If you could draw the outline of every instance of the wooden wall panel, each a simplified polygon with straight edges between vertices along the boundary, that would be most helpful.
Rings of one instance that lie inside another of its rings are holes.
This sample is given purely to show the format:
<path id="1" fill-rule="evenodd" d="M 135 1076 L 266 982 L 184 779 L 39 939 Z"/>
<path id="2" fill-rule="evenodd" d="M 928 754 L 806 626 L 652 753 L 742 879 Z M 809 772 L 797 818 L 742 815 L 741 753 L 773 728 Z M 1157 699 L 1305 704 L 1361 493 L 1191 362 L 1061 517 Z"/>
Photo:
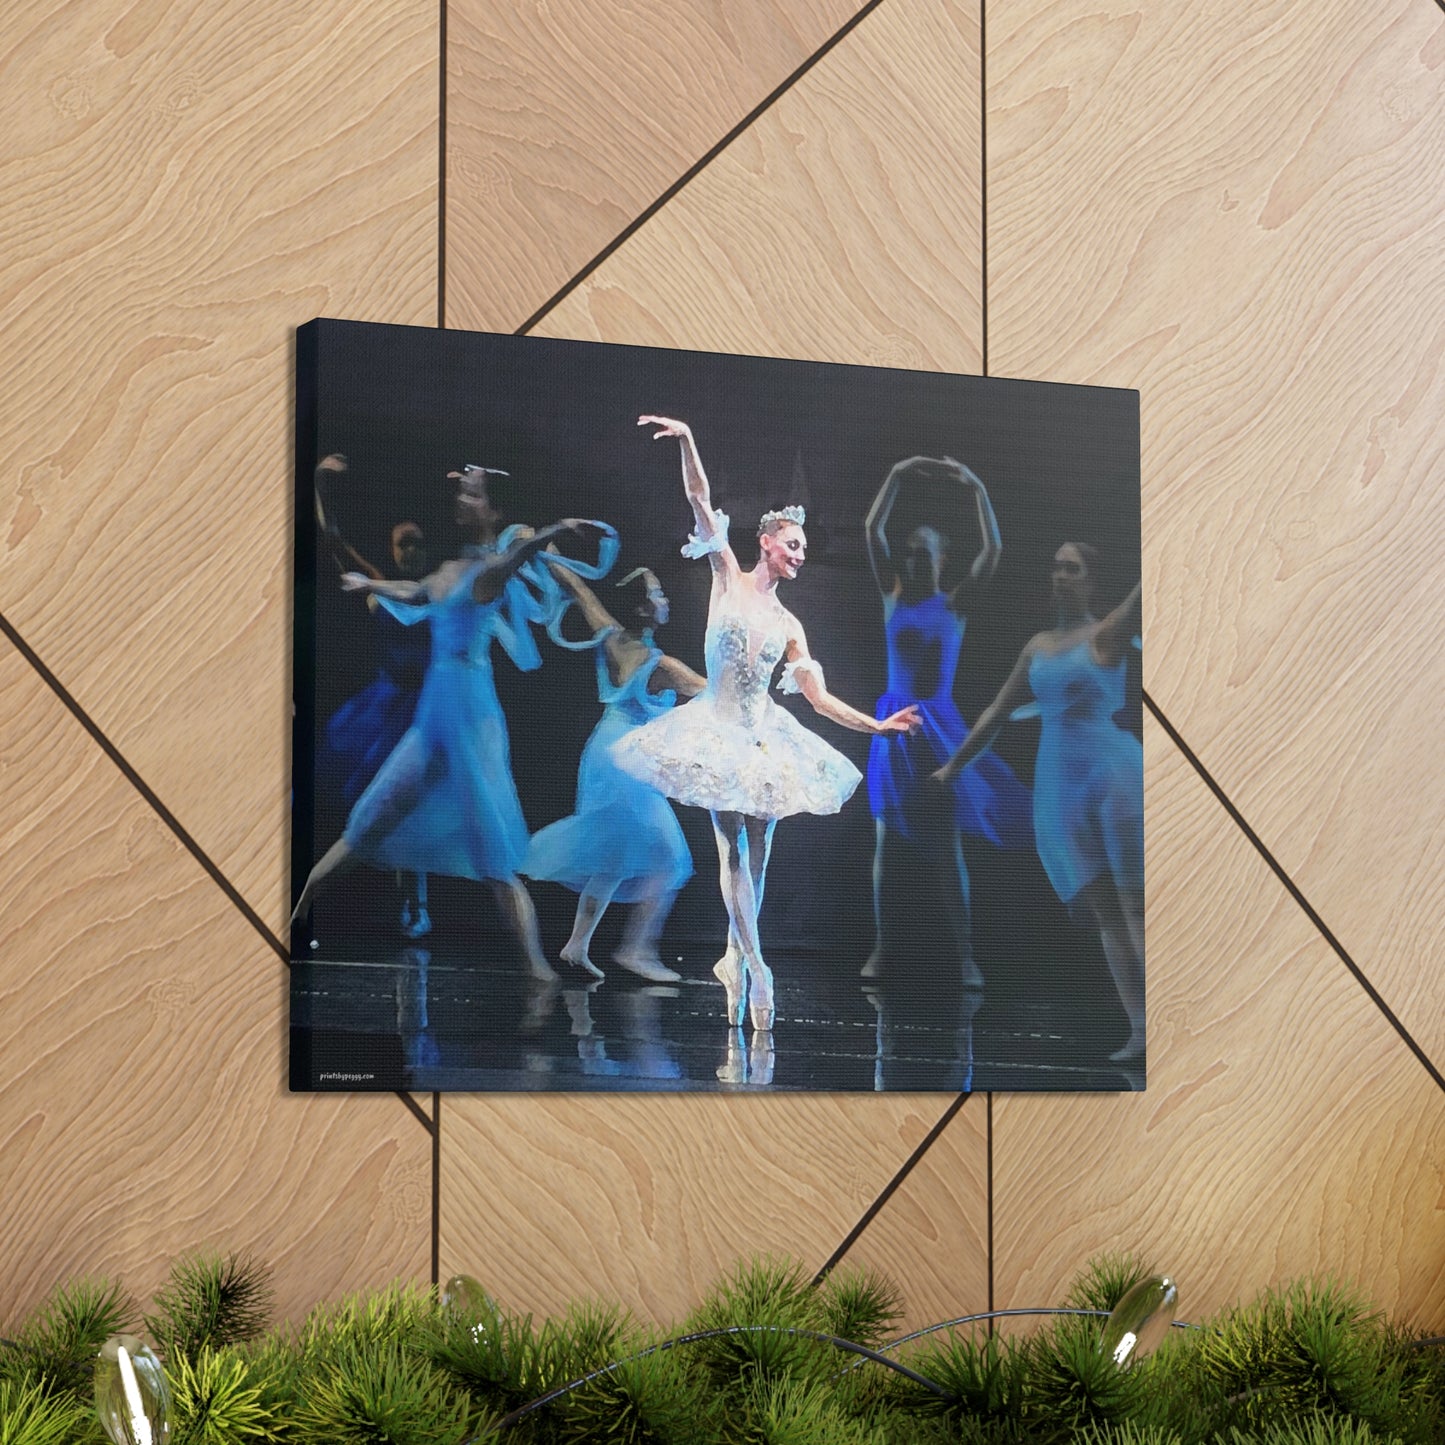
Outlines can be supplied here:
<path id="1" fill-rule="evenodd" d="M 510 331 L 528 317 L 713 148 L 746 115 L 862 8 L 862 0 L 804 0 L 783 7 L 767 0 L 634 0 L 626 6 L 599 6 L 590 0 L 541 0 L 499 6 L 480 0 L 458 0 L 448 7 L 447 58 L 447 324 L 474 329 Z"/>
<path id="2" fill-rule="evenodd" d="M 622 342 L 977 370 L 981 358 L 977 9 L 892 1 L 874 12 L 536 328 L 538 333 Z M 443 1149 L 442 1272 L 474 1264 L 512 1306 L 544 1310 L 591 1291 L 609 1291 L 648 1317 L 662 1319 L 685 1311 L 720 1270 L 744 1255 L 773 1249 L 820 1266 L 947 1106 L 947 1095 L 714 1100 L 696 1097 L 448 1099 Z M 971 1166 L 943 1189 L 960 1213 L 983 1217 L 981 1136 L 967 1126 L 956 1144 Z M 875 1256 L 913 1263 L 913 1245 L 880 1232 Z M 456 266 L 473 242 L 452 230 L 447 253 Z M 925 53 L 936 63 L 920 74 L 916 58 Z"/>
<path id="3" fill-rule="evenodd" d="M 1133 1250 L 1180 1282 L 1182 1318 L 1197 1318 L 1281 1281 L 1326 1271 L 1359 1281 L 1379 1306 L 1424 1323 L 1437 1321 L 1445 1273 L 1442 1190 L 1445 1179 L 1445 1112 L 1436 1087 L 1161 730 L 1150 722 L 1145 736 L 1148 820 L 1150 1073 L 1147 1093 L 1112 1096 L 997 1096 L 994 1114 L 995 1281 L 999 1308 L 1057 1303 L 1086 1260 L 1104 1250 Z"/>
<path id="4" fill-rule="evenodd" d="M 888 0 L 535 328 L 540 334 L 839 361 L 978 372 L 981 366 L 981 167 L 977 5 Z"/>
<path id="5" fill-rule="evenodd" d="M 0 300 L 10 354 L 25 359 L 0 398 L 0 607 L 270 923 L 285 918 L 289 734 L 292 327 L 318 314 L 426 324 L 436 312 L 438 12 L 429 0 L 374 7 L 176 3 L 95 4 L 33 7 L 5 32 L 0 120 L 7 138 L 0 175 L 6 202 L 0 251 Z"/>
<path id="6" fill-rule="evenodd" d="M 949 1095 L 718 1097 L 696 1095 L 453 1097 L 444 1102 L 441 1273 L 471 1272 L 507 1307 L 549 1313 L 574 1300 L 598 1295 L 620 1301 L 646 1320 L 679 1320 L 735 1261 L 760 1255 L 789 1256 L 812 1270 L 821 1266 L 947 1106 Z"/>
<path id="7" fill-rule="evenodd" d="M 839 1267 L 875 1269 L 896 1283 L 903 1297 L 899 1333 L 989 1308 L 988 1161 L 988 1105 L 984 1094 L 971 1096 L 851 1246 Z"/>
<path id="8" fill-rule="evenodd" d="M 1221 0 L 1184 8 L 999 0 L 989 6 L 989 234 L 991 349 L 995 372 L 1139 387 L 1142 391 L 1147 682 L 1153 695 L 1435 1061 L 1445 1068 L 1445 983 L 1436 921 L 1445 905 L 1444 788 L 1438 698 L 1445 680 L 1436 571 L 1445 539 L 1445 322 L 1432 299 L 1445 294 L 1445 227 L 1437 179 L 1445 170 L 1445 15 L 1432 3 L 1229 6 Z"/>
<path id="9" fill-rule="evenodd" d="M 0 637 L 0 997 L 0 1154 L 4 1168 L 5 1270 L 0 1283 L 0 1320 L 15 1321 L 59 1283 L 91 1272 L 121 1279 L 145 1304 L 175 1255 L 200 1247 L 249 1250 L 274 1268 L 279 1312 L 294 1319 L 316 1301 L 397 1279 L 425 1280 L 429 1263 L 431 1140 L 395 1097 L 295 1096 L 285 1094 L 285 972 L 278 960 L 10 644 Z"/>

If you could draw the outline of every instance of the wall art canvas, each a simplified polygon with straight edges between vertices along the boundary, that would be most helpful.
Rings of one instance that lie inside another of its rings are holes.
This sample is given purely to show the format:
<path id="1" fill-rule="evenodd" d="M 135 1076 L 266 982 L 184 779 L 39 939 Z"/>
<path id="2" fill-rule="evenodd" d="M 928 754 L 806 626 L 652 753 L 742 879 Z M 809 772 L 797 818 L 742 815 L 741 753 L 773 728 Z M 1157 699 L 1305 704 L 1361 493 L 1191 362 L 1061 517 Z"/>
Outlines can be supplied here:
<path id="1" fill-rule="evenodd" d="M 1140 711 L 1140 460 L 1137 392 L 929 372 L 320 320 L 298 330 L 290 1083 L 295 1090 L 1132 1090 L 1145 1080 L 1143 789 Z"/>

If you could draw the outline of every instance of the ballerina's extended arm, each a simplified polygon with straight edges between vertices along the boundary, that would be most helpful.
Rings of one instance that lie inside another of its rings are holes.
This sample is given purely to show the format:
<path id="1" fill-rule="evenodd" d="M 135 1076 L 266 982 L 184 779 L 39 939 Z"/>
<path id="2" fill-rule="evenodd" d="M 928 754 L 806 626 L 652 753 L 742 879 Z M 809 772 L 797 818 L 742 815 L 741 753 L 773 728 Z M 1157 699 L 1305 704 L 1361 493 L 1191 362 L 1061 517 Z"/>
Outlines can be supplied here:
<path id="1" fill-rule="evenodd" d="M 1024 649 L 998 694 L 980 716 L 965 742 L 942 767 L 930 776 L 937 782 L 948 787 L 966 766 L 989 747 L 1011 712 L 1031 695 L 1028 675 L 1035 645 L 1032 640 Z"/>
<path id="2" fill-rule="evenodd" d="M 950 597 L 951 604 L 956 603 L 962 593 L 973 587 L 981 586 L 989 581 L 996 571 L 1002 552 L 1002 541 L 996 516 L 986 489 L 980 478 L 967 466 L 950 457 L 942 459 L 961 485 L 973 490 L 982 542 L 981 547 L 966 575 L 955 587 Z"/>
<path id="3" fill-rule="evenodd" d="M 886 597 L 896 596 L 901 581 L 893 561 L 886 532 L 886 528 L 903 479 L 930 459 L 919 457 L 912 457 L 893 466 L 873 502 L 865 520 L 865 535 L 870 563 L 880 592 Z"/>
<path id="4" fill-rule="evenodd" d="M 1098 624 L 1091 640 L 1095 660 L 1103 667 L 1115 666 L 1130 650 L 1134 638 L 1141 628 L 1141 584 L 1137 582 L 1126 598 Z"/>
<path id="5" fill-rule="evenodd" d="M 685 555 L 696 556 L 706 554 L 715 574 L 733 575 L 739 571 L 735 556 L 725 537 L 718 533 L 718 515 L 712 506 L 710 488 L 692 432 L 687 423 L 646 413 L 638 418 L 638 425 L 656 425 L 655 440 L 673 436 L 680 441 L 684 490 L 693 511 L 697 529 L 684 550 Z"/>
<path id="6" fill-rule="evenodd" d="M 476 575 L 472 588 L 474 600 L 483 604 L 492 602 L 500 595 L 508 580 L 531 559 L 551 546 L 562 536 L 589 528 L 611 531 L 604 524 L 584 519 L 569 518 L 541 529 L 516 542 L 503 554 L 488 562 Z"/>
<path id="7" fill-rule="evenodd" d="M 916 706 L 912 704 L 882 720 L 877 720 L 843 702 L 827 690 L 821 666 L 810 656 L 801 626 L 790 618 L 792 626 L 786 656 L 787 660 L 780 686 L 783 692 L 800 692 L 818 714 L 854 731 L 875 735 L 916 732 L 923 722 Z"/>
<path id="8" fill-rule="evenodd" d="M 573 572 L 564 567 L 556 567 L 551 570 L 561 586 L 570 593 L 594 634 L 606 633 L 604 644 L 610 659 L 620 675 L 627 671 L 629 661 L 636 663 L 641 645 L 615 618 L 587 584 Z M 676 691 L 691 698 L 705 689 L 707 681 L 681 661 L 664 654 L 655 669 Z M 629 650 L 635 655 L 631 659 L 627 655 Z"/>
<path id="9" fill-rule="evenodd" d="M 337 452 L 323 458 L 314 471 L 314 503 L 316 519 L 328 548 L 339 570 L 357 572 L 375 581 L 384 581 L 384 573 L 357 551 L 342 535 L 329 506 L 328 496 L 333 478 L 348 471 L 347 457 Z"/>

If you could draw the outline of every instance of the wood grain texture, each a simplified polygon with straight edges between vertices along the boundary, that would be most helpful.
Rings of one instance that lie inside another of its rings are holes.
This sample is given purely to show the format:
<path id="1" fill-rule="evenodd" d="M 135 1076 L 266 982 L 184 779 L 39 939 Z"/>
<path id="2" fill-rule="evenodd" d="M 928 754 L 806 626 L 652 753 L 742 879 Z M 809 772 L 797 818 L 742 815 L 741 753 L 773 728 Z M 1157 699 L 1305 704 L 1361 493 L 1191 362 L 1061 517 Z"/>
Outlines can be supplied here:
<path id="1" fill-rule="evenodd" d="M 274 1267 L 279 1315 L 296 1319 L 314 1302 L 398 1278 L 424 1280 L 429 1271 L 430 1138 L 394 1097 L 289 1096 L 285 1093 L 285 969 L 10 644 L 0 638 L 0 953 L 0 1158 L 4 1158 L 5 1270 L 0 1285 L 0 1320 L 14 1321 L 62 1282 L 89 1273 L 120 1279 L 144 1305 L 176 1255 L 198 1247 L 248 1250 Z"/>
<path id="2" fill-rule="evenodd" d="M 264 917 L 279 926 L 285 914 L 290 708 L 292 328 L 318 313 L 424 324 L 436 316 L 438 15 L 429 0 L 363 9 L 329 1 L 308 6 L 98 1 L 84 6 L 29 6 L 3 40 L 0 122 L 8 139 L 0 165 L 0 305 L 11 356 L 24 358 L 0 396 L 0 607 Z"/>
<path id="3" fill-rule="evenodd" d="M 863 1232 L 840 1263 L 840 1270 L 859 1268 L 876 1270 L 896 1283 L 902 1292 L 901 1332 L 988 1308 L 988 1228 L 987 1103 L 982 1094 L 971 1096 Z"/>
<path id="4" fill-rule="evenodd" d="M 454 0 L 447 10 L 447 324 L 503 332 L 515 328 L 567 282 L 862 8 L 863 0 L 806 0 L 784 7 L 761 0 L 637 0 L 625 6 L 599 6 L 591 0 L 538 0 L 499 6 L 480 0 Z"/>
<path id="5" fill-rule="evenodd" d="M 999 0 L 989 8 L 989 223 L 991 352 L 995 371 L 1142 389 L 1147 681 L 1153 695 L 1429 1054 L 1445 1068 L 1445 972 L 1437 922 L 1445 905 L 1445 773 L 1437 764 L 1445 734 L 1438 699 L 1445 682 L 1437 563 L 1445 544 L 1445 319 L 1445 227 L 1437 179 L 1445 170 L 1445 16 L 1431 3 L 1230 6 L 1218 0 L 1183 8 L 1071 0 Z"/>
<path id="6" fill-rule="evenodd" d="M 453 1097 L 446 1101 L 443 1134 L 441 1274 L 473 1273 L 509 1308 L 549 1313 L 578 1298 L 601 1296 L 619 1301 L 646 1320 L 675 1321 L 696 1305 L 709 1286 L 739 1259 L 768 1254 L 793 1258 L 812 1271 L 823 1263 L 947 1106 L 948 1095 L 785 1095 L 761 1098 L 691 1095 Z"/>
<path id="7" fill-rule="evenodd" d="M 921 0 L 891 0 L 874 12 L 536 328 L 539 334 L 804 358 L 977 372 L 981 365 L 980 169 L 977 6 Z"/>
<path id="8" fill-rule="evenodd" d="M 1437 1323 L 1445 1272 L 1445 1109 L 1431 1081 L 1162 731 L 1150 722 L 1145 736 L 1148 819 L 1150 1073 L 1147 1093 L 1104 1097 L 997 1096 L 994 1111 L 995 1279 L 999 1307 L 1055 1304 L 1086 1260 L 1104 1250 L 1133 1250 L 1179 1280 L 1182 1317 L 1193 1319 L 1253 1295 L 1269 1284 L 1324 1271 L 1357 1281 L 1380 1307 L 1422 1324 Z"/>

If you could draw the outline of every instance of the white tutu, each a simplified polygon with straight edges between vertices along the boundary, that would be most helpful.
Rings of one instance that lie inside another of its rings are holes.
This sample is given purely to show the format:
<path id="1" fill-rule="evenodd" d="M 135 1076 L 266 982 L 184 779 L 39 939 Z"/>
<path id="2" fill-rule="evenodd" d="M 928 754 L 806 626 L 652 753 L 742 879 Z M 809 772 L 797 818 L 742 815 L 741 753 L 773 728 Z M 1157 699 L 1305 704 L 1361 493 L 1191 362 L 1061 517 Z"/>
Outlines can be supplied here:
<path id="1" fill-rule="evenodd" d="M 678 802 L 711 810 L 736 812 L 759 818 L 776 818 L 799 813 L 836 814 L 861 781 L 861 774 L 848 759 L 802 725 L 768 696 L 769 681 L 787 645 L 788 631 L 782 609 L 763 626 L 726 604 L 726 598 L 709 620 L 705 644 L 708 689 L 688 703 L 632 731 L 613 745 L 612 757 L 620 768 Z"/>

